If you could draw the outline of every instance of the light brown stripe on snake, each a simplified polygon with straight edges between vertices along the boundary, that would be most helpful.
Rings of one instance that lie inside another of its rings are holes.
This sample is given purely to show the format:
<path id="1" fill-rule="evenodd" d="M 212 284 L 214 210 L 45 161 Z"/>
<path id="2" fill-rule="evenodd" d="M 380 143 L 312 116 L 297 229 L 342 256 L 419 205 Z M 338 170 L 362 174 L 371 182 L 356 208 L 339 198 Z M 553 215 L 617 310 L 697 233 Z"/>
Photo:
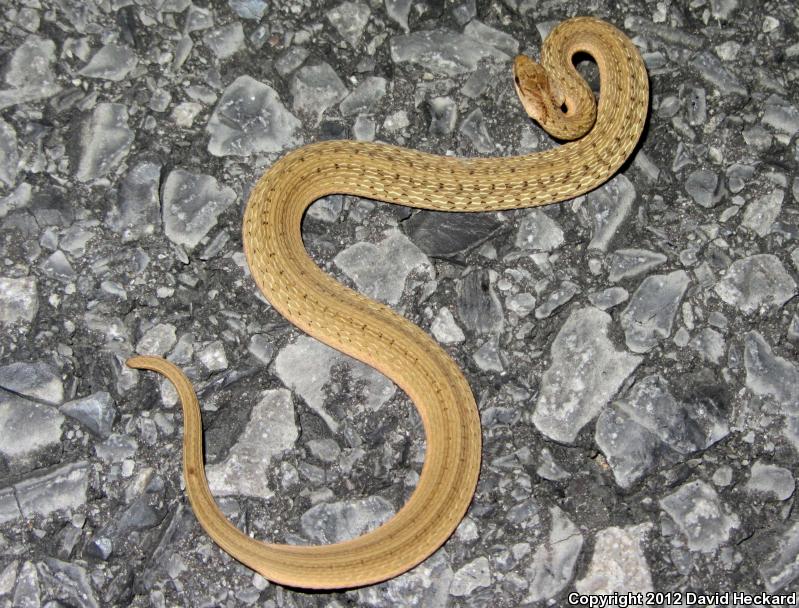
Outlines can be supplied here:
<path id="1" fill-rule="evenodd" d="M 250 195 L 243 222 L 243 243 L 253 278 L 272 305 L 292 323 L 315 338 L 371 366 L 388 376 L 412 399 L 422 419 L 426 438 L 426 456 L 419 482 L 408 503 L 384 525 L 353 540 L 319 547 L 261 543 L 241 532 L 224 517 L 209 490 L 204 472 L 200 410 L 190 383 L 176 367 L 159 357 L 141 356 L 128 360 L 130 367 L 155 370 L 169 378 L 178 388 L 184 411 L 184 473 L 188 495 L 196 517 L 207 533 L 228 553 L 272 581 L 290 586 L 322 589 L 354 587 L 379 582 L 401 574 L 427 558 L 447 540 L 464 516 L 476 488 L 481 458 L 480 419 L 469 385 L 451 358 L 426 333 L 385 306 L 363 297 L 325 275 L 306 254 L 301 235 L 301 221 L 306 208 L 319 198 L 336 192 L 438 211 L 493 211 L 534 206 L 565 200 L 587 192 L 610 178 L 634 150 L 643 128 L 648 108 L 648 81 L 643 61 L 631 41 L 613 26 L 592 18 L 575 18 L 556 27 L 544 43 L 540 68 L 528 60 L 516 58 L 516 87 L 528 112 L 546 129 L 560 138 L 584 137 L 550 150 L 517 157 L 467 159 L 437 156 L 378 143 L 334 141 L 308 145 L 285 155 L 262 176 Z M 579 52 L 589 53 L 598 63 L 602 88 L 594 125 L 593 96 L 572 65 L 572 57 Z"/>

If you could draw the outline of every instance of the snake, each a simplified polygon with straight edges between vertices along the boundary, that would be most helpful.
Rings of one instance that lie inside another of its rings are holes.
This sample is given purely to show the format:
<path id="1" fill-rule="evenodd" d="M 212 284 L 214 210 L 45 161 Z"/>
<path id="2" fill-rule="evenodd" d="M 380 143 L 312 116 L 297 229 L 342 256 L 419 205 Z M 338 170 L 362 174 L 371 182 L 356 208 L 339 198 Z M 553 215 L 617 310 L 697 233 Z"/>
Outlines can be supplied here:
<path id="1" fill-rule="evenodd" d="M 634 151 L 645 125 L 649 103 L 649 82 L 644 62 L 634 43 L 614 25 L 592 17 L 575 17 L 556 25 L 542 45 L 540 63 L 520 54 L 513 62 L 514 87 L 527 113 L 561 144 L 524 155 L 508 157 L 472 157 L 440 156 L 377 142 L 329 140 L 313 143 L 288 152 L 276 161 L 252 188 L 243 217 L 242 234 L 244 251 L 254 281 L 275 310 L 306 334 L 370 366 L 391 379 L 414 403 L 423 425 L 426 449 L 419 481 L 407 502 L 387 521 L 360 536 L 341 542 L 317 545 L 268 544 L 241 531 L 221 512 L 209 488 L 204 468 L 201 413 L 193 386 L 181 370 L 164 358 L 148 355 L 133 356 L 126 362 L 129 367 L 157 371 L 175 384 L 184 414 L 183 472 L 188 500 L 201 527 L 228 554 L 272 582 L 289 587 L 312 589 L 346 589 L 382 582 L 406 572 L 432 555 L 455 531 L 473 500 L 480 472 L 482 443 L 479 411 L 466 378 L 448 353 L 420 328 L 385 305 L 365 297 L 324 273 L 309 256 L 302 241 L 301 224 L 305 211 L 314 201 L 332 194 L 344 194 L 434 211 L 481 212 L 525 208 L 563 201 L 587 193 L 612 177 Z M 595 60 L 599 73 L 599 101 L 575 66 L 575 56 L 585 52 Z"/>

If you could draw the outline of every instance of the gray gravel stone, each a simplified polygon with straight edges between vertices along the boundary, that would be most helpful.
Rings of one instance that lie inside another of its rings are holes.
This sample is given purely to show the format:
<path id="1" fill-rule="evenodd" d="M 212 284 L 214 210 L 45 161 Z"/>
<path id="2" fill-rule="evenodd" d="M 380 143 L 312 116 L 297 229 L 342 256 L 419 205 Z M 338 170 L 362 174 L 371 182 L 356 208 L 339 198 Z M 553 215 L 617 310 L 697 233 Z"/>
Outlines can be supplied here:
<path id="1" fill-rule="evenodd" d="M 283 383 L 301 396 L 306 402 L 327 424 L 334 433 L 340 424 L 325 409 L 325 388 L 331 380 L 331 369 L 345 363 L 353 379 L 363 384 L 363 399 L 351 406 L 365 407 L 371 410 L 376 410 L 392 397 L 395 391 L 394 384 L 379 372 L 309 337 L 301 336 L 295 342 L 284 347 L 275 359 L 275 370 Z"/>
<path id="2" fill-rule="evenodd" d="M 132 166 L 126 174 L 119 187 L 116 199 L 116 203 L 109 211 L 106 221 L 110 228 L 121 235 L 124 242 L 138 239 L 146 235 L 153 234 L 160 225 L 160 211 L 159 188 L 161 169 L 161 165 L 155 162 L 143 161 Z"/>
<path id="3" fill-rule="evenodd" d="M 457 324 L 451 311 L 447 308 L 442 308 L 437 315 L 431 324 L 431 332 L 438 342 L 445 344 L 451 344 L 463 342 L 465 340 L 465 336 L 462 330 Z"/>
<path id="4" fill-rule="evenodd" d="M 784 589 L 799 577 L 799 523 L 794 523 L 779 539 L 778 547 L 758 569 L 762 577 L 767 593 L 775 593 Z"/>
<path id="5" fill-rule="evenodd" d="M 487 558 L 482 556 L 466 564 L 455 572 L 450 587 L 449 594 L 458 597 L 468 596 L 478 588 L 486 587 L 490 585 L 492 581 L 491 570 L 489 562 Z"/>
<path id="6" fill-rule="evenodd" d="M 362 588 L 357 591 L 358 599 L 367 607 L 380 608 L 384 606 L 406 606 L 410 608 L 445 608 L 449 602 L 448 593 L 453 575 L 445 549 L 440 549 L 417 567 L 400 576 L 392 579 L 382 584 Z"/>
<path id="7" fill-rule="evenodd" d="M 343 115 L 352 115 L 364 112 L 374 112 L 379 101 L 385 96 L 387 82 L 385 78 L 374 76 L 370 76 L 365 79 L 346 97 L 340 102 L 340 108 Z"/>
<path id="8" fill-rule="evenodd" d="M 784 191 L 780 189 L 775 190 L 748 203 L 745 207 L 741 224 L 762 237 L 770 233 L 773 225 L 781 211 L 784 198 Z"/>
<path id="9" fill-rule="evenodd" d="M 407 32 L 409 31 L 408 22 L 408 18 L 411 8 L 412 0 L 384 0 L 386 11 L 389 17 L 402 27 Z"/>
<path id="10" fill-rule="evenodd" d="M 683 269 L 664 275 L 654 275 L 647 277 L 635 291 L 628 305 L 622 313 L 621 323 L 624 330 L 626 343 L 629 349 L 637 353 L 646 353 L 656 346 L 660 340 L 668 337 L 671 333 L 676 312 L 691 280 Z"/>
<path id="11" fill-rule="evenodd" d="M 724 95 L 737 95 L 746 96 L 748 92 L 747 88 L 736 78 L 731 71 L 724 66 L 720 60 L 708 51 L 702 51 L 691 61 L 691 65 L 695 68 L 697 74 Z"/>
<path id="12" fill-rule="evenodd" d="M 377 244 L 363 242 L 355 244 L 340 252 L 334 259 L 335 264 L 355 283 L 359 291 L 370 297 L 389 304 L 397 304 L 402 296 L 408 275 L 415 269 L 432 276 L 434 272 L 432 264 L 417 246 L 403 234 L 397 231 L 393 231 Z"/>
<path id="13" fill-rule="evenodd" d="M 598 309 L 603 310 L 607 310 L 621 304 L 629 299 L 629 294 L 626 289 L 619 287 L 614 287 L 588 295 L 589 302 Z"/>
<path id="14" fill-rule="evenodd" d="M 60 412 L 78 421 L 96 435 L 104 439 L 110 436 L 114 420 L 116 416 L 116 407 L 111 395 L 105 391 L 100 391 L 86 397 L 66 402 L 59 408 Z"/>
<path id="15" fill-rule="evenodd" d="M 583 535 L 566 514 L 554 505 L 550 510 L 551 526 L 547 539 L 533 553 L 530 565 L 526 572 L 526 577 L 529 582 L 529 593 L 525 602 L 537 602 L 557 595 L 571 581 L 576 563 L 581 551 L 583 543 Z"/>
<path id="16" fill-rule="evenodd" d="M 383 498 L 375 496 L 371 496 L 366 498 L 353 500 L 319 504 L 306 511 L 301 518 L 301 524 L 303 532 L 310 540 L 321 544 L 340 542 L 354 538 L 376 528 L 381 524 L 386 522 L 395 512 L 391 504 Z"/>
<path id="17" fill-rule="evenodd" d="M 764 312 L 769 308 L 781 306 L 796 294 L 796 282 L 786 271 L 780 259 L 771 254 L 756 254 L 733 262 L 715 286 L 715 292 L 726 303 L 737 308 L 747 315 Z"/>
<path id="18" fill-rule="evenodd" d="M 551 251 L 560 247 L 564 242 L 564 234 L 559 225 L 541 210 L 531 209 L 526 212 L 520 223 L 515 242 L 517 248 L 542 251 Z"/>
<path id="19" fill-rule="evenodd" d="M 238 495 L 266 498 L 271 497 L 274 492 L 269 486 L 268 475 L 272 459 L 294 446 L 299 434 L 295 419 L 294 408 L 290 392 L 284 389 L 264 391 L 260 400 L 253 408 L 246 426 L 222 462 L 209 465 L 206 469 L 209 485 L 217 496 Z"/>
<path id="20" fill-rule="evenodd" d="M 118 82 L 124 79 L 138 65 L 138 60 L 134 51 L 126 46 L 115 44 L 106 44 L 95 54 L 87 65 L 77 73 L 87 77 L 107 80 Z"/>
<path id="21" fill-rule="evenodd" d="M 35 278 L 31 277 L 14 278 L 10 277 L 0 277 L 0 323 L 7 324 L 13 324 L 17 323 L 28 324 L 34 320 L 39 308 L 38 288 Z"/>
<path id="22" fill-rule="evenodd" d="M 795 488 L 795 480 L 791 471 L 783 467 L 765 463 L 758 461 L 753 464 L 751 470 L 749 479 L 746 484 L 746 490 L 754 494 L 765 495 L 769 497 L 775 498 L 780 501 L 786 500 L 793 495 Z"/>
<path id="23" fill-rule="evenodd" d="M 404 222 L 403 226 L 408 236 L 424 253 L 436 257 L 445 257 L 454 255 L 472 248 L 482 241 L 501 225 L 493 214 L 485 213 L 480 214 L 440 212 L 422 210 L 414 214 L 411 218 Z"/>
<path id="24" fill-rule="evenodd" d="M 596 535 L 593 555 L 585 577 L 575 582 L 575 588 L 580 594 L 606 595 L 630 593 L 647 593 L 653 591 L 650 569 L 643 551 L 642 544 L 652 527 L 648 522 L 627 528 L 611 527 L 599 531 Z"/>
<path id="25" fill-rule="evenodd" d="M 630 213 L 632 205 L 636 198 L 636 190 L 632 183 L 622 174 L 618 174 L 604 185 L 588 194 L 583 204 L 579 209 L 587 224 L 591 227 L 593 236 L 587 248 L 607 251 L 612 239 L 621 225 Z"/>
<path id="26" fill-rule="evenodd" d="M 17 576 L 17 572 L 19 568 L 19 564 L 18 560 L 13 560 L 6 565 L 0 573 L 0 596 L 10 595 L 14 588 Z"/>
<path id="27" fill-rule="evenodd" d="M 794 414 L 799 414 L 799 368 L 788 360 L 773 354 L 771 347 L 757 331 L 751 331 L 744 336 L 744 364 L 746 372 L 746 385 L 755 395 L 770 396 L 787 408 Z"/>
<path id="28" fill-rule="evenodd" d="M 703 169 L 694 171 L 688 175 L 685 184 L 685 190 L 696 203 L 706 208 L 712 208 L 721 200 L 723 193 L 723 187 L 720 189 L 720 182 L 717 174 L 713 171 Z"/>
<path id="29" fill-rule="evenodd" d="M 475 352 L 473 356 L 474 361 L 481 370 L 500 373 L 504 371 L 504 366 L 500 357 L 497 338 L 488 338 Z"/>
<path id="30" fill-rule="evenodd" d="M 786 134 L 791 137 L 799 131 L 799 110 L 788 101 L 773 94 L 767 101 L 763 115 L 762 122 L 778 131 Z"/>
<path id="31" fill-rule="evenodd" d="M 679 456 L 684 456 L 709 447 L 729 435 L 729 426 L 722 414 L 712 405 L 705 403 L 685 403 L 677 401 L 672 395 L 664 379 L 658 375 L 650 375 L 638 381 L 622 399 L 616 401 L 601 413 L 596 424 L 595 440 L 605 455 L 618 485 L 627 489 L 653 468 L 680 460 Z"/>
<path id="32" fill-rule="evenodd" d="M 203 36 L 203 40 L 205 44 L 214 54 L 220 60 L 228 59 L 244 48 L 245 44 L 243 28 L 241 22 L 235 22 L 206 32 Z"/>
<path id="33" fill-rule="evenodd" d="M 60 250 L 56 250 L 44 261 L 41 267 L 44 274 L 52 278 L 65 283 L 69 283 L 75 280 L 77 275 L 72 265 L 64 253 Z"/>
<path id="34" fill-rule="evenodd" d="M 722 334 L 711 328 L 705 327 L 690 341 L 690 346 L 699 353 L 702 358 L 707 361 L 716 365 L 720 364 L 725 353 L 725 342 Z"/>
<path id="35" fill-rule="evenodd" d="M 141 337 L 136 346 L 136 353 L 144 355 L 150 355 L 165 356 L 168 351 L 176 344 L 177 340 L 176 329 L 174 325 L 170 324 L 159 323 L 148 329 Z"/>
<path id="36" fill-rule="evenodd" d="M 268 3 L 262 0 L 228 0 L 228 3 L 232 10 L 241 18 L 258 21 L 262 18 L 267 9 Z"/>
<path id="37" fill-rule="evenodd" d="M 312 66 L 305 66 L 296 71 L 291 81 L 290 89 L 293 99 L 293 111 L 306 116 L 314 117 L 317 123 L 321 120 L 325 111 L 339 103 L 348 93 L 347 88 L 331 66 L 323 62 Z"/>
<path id="38" fill-rule="evenodd" d="M 301 122 L 285 108 L 274 89 L 248 76 L 240 76 L 226 88 L 207 125 L 207 130 L 210 135 L 208 151 L 215 156 L 245 156 L 262 152 L 278 152 L 301 142 L 297 131 Z"/>
<path id="39" fill-rule="evenodd" d="M 18 170 L 19 157 L 18 152 L 16 132 L 12 126 L 0 118 L 0 182 L 8 187 L 13 187 L 15 183 Z"/>
<path id="40" fill-rule="evenodd" d="M 0 489 L 0 525 L 17 520 L 22 517 L 13 487 L 6 488 Z M 0 574 L 0 580 L 4 580 L 6 574 L 5 570 L 1 576 Z"/>
<path id="41" fill-rule="evenodd" d="M 700 480 L 684 484 L 678 489 L 660 500 L 660 506 L 673 520 L 686 539 L 689 549 L 706 553 L 714 553 L 716 549 L 729 540 L 731 531 L 739 526 L 739 518 L 724 506 L 712 486 Z"/>
<path id="42" fill-rule="evenodd" d="M 414 63 L 426 70 L 439 74 L 451 76 L 475 71 L 480 61 L 489 59 L 499 62 L 509 61 L 510 56 L 496 48 L 482 43 L 466 35 L 444 30 L 430 30 L 395 36 L 390 39 L 390 50 L 393 63 Z"/>
<path id="43" fill-rule="evenodd" d="M 492 283 L 490 273 L 477 269 L 470 272 L 458 282 L 457 293 L 458 316 L 466 328 L 481 335 L 500 333 L 504 325 L 504 319 L 502 306 Z"/>
<path id="44" fill-rule="evenodd" d="M 535 311 L 535 317 L 540 320 L 549 317 L 555 311 L 570 301 L 578 293 L 580 288 L 577 284 L 570 281 L 563 281 L 558 288 L 548 295 L 544 301 Z"/>
<path id="45" fill-rule="evenodd" d="M 513 37 L 506 33 L 489 26 L 473 18 L 464 29 L 464 34 L 478 41 L 483 45 L 495 48 L 511 57 L 519 53 L 519 44 Z"/>
<path id="46" fill-rule="evenodd" d="M 0 387 L 19 395 L 54 405 L 60 405 L 64 398 L 64 388 L 59 374 L 48 364 L 44 362 L 16 362 L 0 367 Z"/>
<path id="47" fill-rule="evenodd" d="M 24 516 L 30 518 L 36 515 L 46 516 L 54 512 L 69 509 L 78 509 L 86 503 L 90 469 L 89 462 L 82 461 L 74 463 L 63 465 L 52 471 L 41 476 L 31 477 L 19 482 L 14 486 L 21 511 Z"/>
<path id="48" fill-rule="evenodd" d="M 357 46 L 362 36 L 367 23 L 371 15 L 371 10 L 367 4 L 360 2 L 354 2 L 346 1 L 328 11 L 327 18 L 342 38 L 348 41 L 353 47 Z"/>
<path id="49" fill-rule="evenodd" d="M 458 116 L 458 107 L 454 100 L 450 97 L 439 96 L 432 99 L 428 103 L 431 119 L 429 129 L 431 135 L 448 135 L 452 133 L 456 125 Z"/>
<path id="50" fill-rule="evenodd" d="M 641 362 L 641 358 L 615 349 L 607 335 L 611 320 L 610 315 L 593 308 L 584 308 L 572 312 L 562 327 L 551 346 L 551 364 L 542 377 L 540 393 L 533 416 L 533 421 L 537 429 L 555 441 L 572 443 L 582 427 L 595 417 L 610 400 L 622 384 Z"/>
<path id="51" fill-rule="evenodd" d="M 609 257 L 609 272 L 608 279 L 612 282 L 617 282 L 624 279 L 633 278 L 644 274 L 666 262 L 667 259 L 665 255 L 659 253 L 641 249 L 624 249 L 613 252 Z"/>
<path id="52" fill-rule="evenodd" d="M 76 174 L 77 179 L 83 182 L 88 182 L 104 176 L 113 171 L 126 157 L 134 139 L 134 133 L 128 125 L 128 107 L 118 103 L 100 103 L 95 108 L 91 116 L 83 123 L 80 138 L 80 154 Z"/>
<path id="53" fill-rule="evenodd" d="M 495 150 L 495 145 L 486 127 L 482 111 L 478 107 L 465 117 L 460 127 L 460 131 L 471 143 L 475 150 L 483 154 L 487 154 Z"/>
<path id="54" fill-rule="evenodd" d="M 37 101 L 51 97 L 61 91 L 61 87 L 58 83 L 53 70 L 52 64 L 55 60 L 55 45 L 53 41 L 34 35 L 29 35 L 20 45 L 16 47 L 5 67 L 5 82 L 13 88 L 0 90 L 0 110 L 19 104 Z"/>
<path id="55" fill-rule="evenodd" d="M 33 468 L 35 458 L 48 449 L 58 445 L 61 441 L 64 418 L 56 409 L 48 405 L 43 405 L 2 390 L 0 394 L 0 451 L 13 471 L 20 472 Z M 3 368 L 3 373 L 8 368 Z"/>
<path id="56" fill-rule="evenodd" d="M 34 563 L 26 560 L 23 564 L 17 576 L 16 586 L 13 598 L 13 606 L 20 608 L 39 608 L 41 605 L 41 594 L 39 576 L 38 571 Z"/>
<path id="57" fill-rule="evenodd" d="M 190 250 L 195 248 L 216 224 L 218 216 L 237 199 L 235 191 L 227 186 L 221 186 L 213 176 L 191 173 L 182 169 L 174 169 L 166 178 L 163 188 L 163 214 L 164 232 L 173 243 L 183 246 Z"/>

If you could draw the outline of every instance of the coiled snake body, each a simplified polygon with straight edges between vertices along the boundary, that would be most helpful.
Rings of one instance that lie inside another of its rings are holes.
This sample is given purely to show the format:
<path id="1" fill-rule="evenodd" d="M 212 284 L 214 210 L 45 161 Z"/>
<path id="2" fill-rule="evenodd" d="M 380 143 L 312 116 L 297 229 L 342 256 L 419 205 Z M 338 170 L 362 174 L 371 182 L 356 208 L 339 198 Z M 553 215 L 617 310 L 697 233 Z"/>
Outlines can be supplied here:
<path id="1" fill-rule="evenodd" d="M 286 154 L 265 173 L 251 192 L 243 222 L 243 244 L 252 275 L 265 296 L 282 315 L 311 336 L 373 367 L 392 379 L 412 399 L 420 414 L 426 434 L 426 456 L 419 482 L 409 501 L 394 517 L 373 531 L 346 542 L 312 547 L 262 543 L 241 532 L 220 511 L 209 489 L 204 472 L 200 410 L 192 386 L 179 369 L 160 357 L 138 356 L 127 361 L 131 367 L 159 371 L 176 384 L 184 409 L 184 473 L 189 500 L 202 527 L 229 554 L 270 580 L 289 586 L 324 589 L 354 587 L 382 581 L 404 572 L 428 557 L 448 539 L 463 517 L 475 491 L 481 460 L 480 419 L 470 388 L 452 359 L 423 331 L 383 305 L 363 297 L 328 277 L 314 264 L 304 249 L 300 228 L 304 211 L 313 201 L 335 192 L 439 211 L 493 211 L 535 206 L 569 199 L 593 189 L 612 176 L 632 152 L 642 131 L 648 108 L 648 78 L 639 52 L 627 37 L 611 25 L 592 18 L 574 18 L 559 25 L 545 41 L 540 65 L 519 56 L 514 65 L 516 88 L 528 113 L 553 135 L 563 139 L 578 139 L 551 150 L 509 158 L 458 158 L 437 156 L 378 143 L 335 141 L 312 144 Z M 598 63 L 601 85 L 598 109 L 590 89 L 574 68 L 571 58 L 580 51 L 590 54 Z"/>

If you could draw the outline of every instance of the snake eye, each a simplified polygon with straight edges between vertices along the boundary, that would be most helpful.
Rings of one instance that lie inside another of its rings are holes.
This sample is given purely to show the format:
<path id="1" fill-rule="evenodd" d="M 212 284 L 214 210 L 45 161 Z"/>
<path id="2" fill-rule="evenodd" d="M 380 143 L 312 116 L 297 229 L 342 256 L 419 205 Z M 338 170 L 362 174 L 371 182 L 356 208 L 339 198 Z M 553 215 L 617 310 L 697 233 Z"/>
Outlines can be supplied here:
<path id="1" fill-rule="evenodd" d="M 514 79 L 517 86 L 521 86 L 520 80 L 518 76 L 519 75 L 514 75 Z"/>

